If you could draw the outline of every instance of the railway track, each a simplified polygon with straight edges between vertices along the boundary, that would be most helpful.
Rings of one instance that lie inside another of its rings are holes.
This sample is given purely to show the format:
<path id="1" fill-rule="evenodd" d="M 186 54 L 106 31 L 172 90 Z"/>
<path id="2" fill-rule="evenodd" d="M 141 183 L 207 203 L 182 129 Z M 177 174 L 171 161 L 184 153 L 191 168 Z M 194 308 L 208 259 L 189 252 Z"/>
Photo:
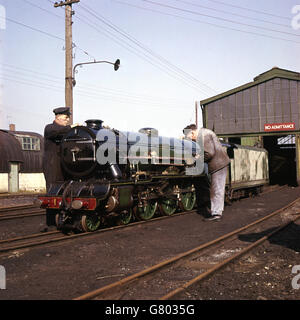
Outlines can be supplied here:
<path id="1" fill-rule="evenodd" d="M 300 197 L 282 208 L 252 223 L 220 237 L 214 240 L 143 270 L 137 273 L 105 286 L 74 299 L 75 300 L 125 300 L 130 299 L 132 300 L 147 299 L 163 300 L 174 299 L 184 292 L 192 286 L 199 283 L 250 251 L 255 248 L 293 222 L 300 218 L 299 211 L 295 214 L 295 219 L 291 218 L 288 222 L 282 223 L 282 219 L 281 215 L 287 210 L 292 208 L 300 199 Z M 263 235 L 256 241 L 250 244 L 246 241 L 242 240 L 246 232 L 255 232 L 259 233 L 263 230 Z"/>
<path id="2" fill-rule="evenodd" d="M 0 255 L 6 254 L 6 253 L 19 250 L 32 248 L 33 247 L 50 244 L 52 243 L 65 241 L 83 237 L 96 237 L 104 232 L 115 230 L 129 226 L 133 226 L 142 224 L 149 223 L 159 220 L 166 219 L 178 216 L 195 212 L 197 210 L 192 210 L 190 211 L 181 212 L 171 215 L 173 216 L 161 216 L 145 221 L 141 221 L 133 222 L 127 225 L 121 225 L 100 229 L 94 232 L 90 232 L 75 234 L 64 234 L 59 231 L 54 231 L 42 233 L 38 233 L 29 235 L 12 238 L 8 239 L 0 240 Z"/>
<path id="3" fill-rule="evenodd" d="M 3 253 L 19 250 L 49 243 L 54 242 L 65 239 L 66 236 L 62 236 L 62 234 L 58 231 L 51 231 L 53 232 L 41 233 L 33 234 L 25 236 L 17 237 L 8 239 L 0 240 L 0 254 Z"/>
<path id="4" fill-rule="evenodd" d="M 23 205 L 0 208 L 0 221 L 17 219 L 22 218 L 37 216 L 40 216 L 45 214 L 45 209 L 40 208 L 35 205 L 30 204 L 28 205 Z M 277 186 L 272 186 L 267 189 L 267 190 L 259 194 L 261 195 L 266 194 L 277 190 L 280 189 L 286 188 L 288 186 L 279 186 L 275 185 Z"/>
<path id="5" fill-rule="evenodd" d="M 40 208 L 35 205 L 34 205 L 28 204 L 30 205 L 24 205 L 9 207 L 4 208 L 0 208 L 0 221 L 15 219 L 28 217 L 44 215 L 45 214 L 45 210 Z"/>
<path id="6" fill-rule="evenodd" d="M 55 231 L 43 233 L 39 233 L 22 236 L 8 239 L 0 240 L 0 255 L 8 252 L 20 250 L 38 246 L 45 245 L 56 242 L 60 242 L 86 236 L 96 236 L 100 233 L 117 229 L 127 227 L 127 225 L 116 226 L 103 228 L 91 233 L 87 233 L 73 234 L 67 235 L 63 234 L 59 231 Z M 0 208 L 0 221 L 3 220 L 14 219 L 33 216 L 41 215 L 45 214 L 45 210 L 39 208 L 34 205 L 21 205 L 19 206 L 10 207 L 4 208 Z M 146 221 L 142 221 L 132 222 L 129 224 L 130 226 L 142 224 L 147 223 L 161 219 L 165 219 L 196 212 L 196 210 L 190 210 L 192 211 L 181 212 L 174 214 L 171 216 L 159 216 L 150 220 Z M 267 192 L 263 192 L 262 194 L 267 193 L 274 191 L 275 190 L 268 190 Z M 3 211 L 6 214 L 2 214 Z M 15 212 L 22 211 L 19 213 Z"/>

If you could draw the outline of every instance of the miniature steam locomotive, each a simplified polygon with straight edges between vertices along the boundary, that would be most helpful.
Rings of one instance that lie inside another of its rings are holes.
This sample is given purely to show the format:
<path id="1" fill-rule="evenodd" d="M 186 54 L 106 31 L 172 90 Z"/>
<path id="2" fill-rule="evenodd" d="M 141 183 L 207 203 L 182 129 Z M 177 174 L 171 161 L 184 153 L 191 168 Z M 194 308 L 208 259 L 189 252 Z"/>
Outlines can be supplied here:
<path id="1" fill-rule="evenodd" d="M 104 128 L 101 120 L 86 120 L 86 126 L 73 127 L 64 137 L 61 143 L 61 164 L 65 179 L 52 184 L 45 197 L 40 197 L 41 206 L 56 216 L 56 223 L 59 230 L 78 230 L 88 232 L 97 230 L 105 221 L 108 217 L 115 216 L 120 224 L 128 224 L 134 214 L 137 219 L 144 220 L 151 219 L 158 210 L 163 215 L 171 215 L 178 209 L 186 211 L 193 209 L 196 199 L 194 181 L 204 175 L 203 168 L 203 162 L 199 161 L 202 151 L 198 144 L 192 141 L 158 136 L 157 130 L 150 128 L 142 128 L 138 133 L 130 132 L 125 132 Z M 194 170 L 191 174 L 188 170 Z"/>
<path id="2" fill-rule="evenodd" d="M 195 185 L 203 180 L 205 174 L 203 158 L 203 148 L 199 144 L 189 140 L 162 137 L 158 135 L 157 130 L 152 128 L 142 128 L 138 133 L 130 132 L 125 132 L 104 128 L 101 120 L 86 120 L 86 126 L 73 127 L 64 137 L 61 144 L 61 164 L 65 177 L 64 181 L 58 181 L 52 184 L 45 197 L 40 197 L 41 206 L 56 216 L 56 224 L 59 230 L 77 230 L 87 232 L 95 231 L 111 217 L 117 218 L 117 223 L 126 224 L 130 222 L 133 216 L 139 220 L 149 220 L 157 213 L 169 216 L 178 210 L 189 211 L 194 208 L 196 201 Z M 268 160 L 268 153 L 264 148 L 248 147 L 232 144 L 223 144 L 231 160 L 228 170 L 226 185 L 226 202 L 260 192 L 263 186 L 269 183 Z"/>

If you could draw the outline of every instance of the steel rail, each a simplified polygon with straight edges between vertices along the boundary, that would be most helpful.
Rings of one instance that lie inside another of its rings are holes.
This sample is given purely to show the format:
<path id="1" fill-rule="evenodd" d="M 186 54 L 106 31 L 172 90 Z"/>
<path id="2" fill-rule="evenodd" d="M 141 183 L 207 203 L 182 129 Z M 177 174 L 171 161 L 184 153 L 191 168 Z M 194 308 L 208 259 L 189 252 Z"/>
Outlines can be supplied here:
<path id="1" fill-rule="evenodd" d="M 10 214 L 6 214 L 0 215 L 0 221 L 15 219 L 30 217 L 37 216 L 45 215 L 45 210 L 43 209 L 37 209 L 39 210 L 28 213 Z"/>
<path id="2" fill-rule="evenodd" d="M 11 206 L 4 207 L 0 207 L 0 213 L 3 212 L 16 211 L 20 210 L 29 209 L 37 208 L 37 206 L 32 204 L 27 204 L 23 205 Z"/>
<path id="3" fill-rule="evenodd" d="M 77 238 L 86 237 L 96 237 L 104 232 L 106 232 L 119 229 L 142 224 L 154 222 L 160 220 L 166 219 L 196 212 L 196 210 L 187 211 L 176 213 L 170 216 L 161 216 L 144 221 L 139 221 L 130 223 L 125 225 L 121 225 L 100 229 L 96 231 L 92 232 L 78 233 L 80 234 L 65 235 L 61 236 L 62 233 L 59 231 L 55 231 L 35 234 L 8 239 L 0 240 L 0 254 L 21 249 L 33 247 L 50 243 L 68 240 Z M 27 240 L 31 240 L 36 238 L 36 241 L 30 241 L 18 245 L 7 247 L 1 247 L 2 244 L 13 243 L 19 241 Z M 60 236 L 56 238 L 47 239 L 42 241 L 38 238 L 44 238 L 50 235 L 54 235 L 55 234 L 59 234 Z"/>
<path id="4" fill-rule="evenodd" d="M 50 234 L 62 234 L 58 231 L 50 231 L 52 232 L 39 233 L 27 235 L 25 236 L 21 236 L 13 238 L 0 240 L 0 245 L 6 243 L 11 243 L 28 239 L 32 239 L 49 235 Z M 1 249 L 0 247 L 0 251 L 1 253 Z"/>
<path id="5" fill-rule="evenodd" d="M 43 215 L 45 212 L 45 210 L 41 208 L 34 204 L 26 204 L 24 205 L 20 205 L 4 207 L 0 207 L 0 221 L 29 217 Z M 22 212 L 23 211 L 32 210 L 31 212 Z M 17 213 L 20 212 L 21 211 L 21 213 Z"/>
<path id="6" fill-rule="evenodd" d="M 247 253 L 251 250 L 257 247 L 270 238 L 275 234 L 279 232 L 290 224 L 294 222 L 300 218 L 299 216 L 297 218 L 286 223 L 277 228 L 265 236 L 253 243 L 234 255 L 217 264 L 213 267 L 204 272 L 198 276 L 189 281 L 180 287 L 170 292 L 164 296 L 159 299 L 162 300 L 166 300 L 173 299 L 180 294 L 187 290 L 191 286 L 204 280 L 216 272 L 220 270 L 225 266 L 226 266 Z"/>
<path id="7" fill-rule="evenodd" d="M 45 209 L 41 209 L 35 205 L 33 204 L 28 204 L 24 205 L 23 205 L 4 207 L 0 207 L 0 217 L 0 221 L 16 219 L 30 217 L 39 216 L 45 214 Z M 28 209 L 36 209 L 38 210 L 30 213 L 27 213 L 13 214 L 11 213 L 5 214 L 1 214 L 3 212 L 7 212 L 23 210 L 27 210 Z M 268 193 L 279 190 L 287 186 L 282 186 L 280 187 L 276 187 L 271 189 L 264 192 L 264 191 L 258 194 L 260 195 L 266 194 Z"/>
<path id="8" fill-rule="evenodd" d="M 251 223 L 245 226 L 231 232 L 211 241 L 201 245 L 188 251 L 182 253 L 172 258 L 152 266 L 130 276 L 124 278 L 120 280 L 75 298 L 72 300 L 88 300 L 96 298 L 101 295 L 107 294 L 108 295 L 115 290 L 124 288 L 127 285 L 131 284 L 135 281 L 137 281 L 153 273 L 158 272 L 167 267 L 178 262 L 179 261 L 203 250 L 211 247 L 217 244 L 219 244 L 223 241 L 229 239 L 234 236 L 275 216 L 287 209 L 291 207 L 300 200 L 300 197 L 290 203 L 266 216 Z M 179 293 L 186 289 L 184 286 L 180 286 L 183 287 L 178 289 L 179 291 L 174 292 L 174 295 Z M 172 297 L 170 292 L 170 296 L 166 295 L 160 299 L 168 299 Z M 186 284 L 189 286 L 193 284 L 194 282 Z M 249 248 L 250 251 L 253 246 L 252 244 Z M 217 269 L 217 265 L 212 270 Z M 287 226 L 285 225 L 281 229 Z M 191 280 L 196 282 L 197 280 Z M 201 280 L 201 275 L 199 277 Z"/>

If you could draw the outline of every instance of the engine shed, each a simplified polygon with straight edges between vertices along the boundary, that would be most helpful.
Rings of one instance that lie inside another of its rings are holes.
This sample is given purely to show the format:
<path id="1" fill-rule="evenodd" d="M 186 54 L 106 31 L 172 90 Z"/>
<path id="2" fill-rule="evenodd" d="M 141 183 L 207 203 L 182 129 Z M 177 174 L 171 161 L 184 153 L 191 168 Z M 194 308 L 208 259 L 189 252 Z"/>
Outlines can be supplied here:
<path id="1" fill-rule="evenodd" d="M 33 192 L 45 192 L 45 181 L 42 168 L 43 146 L 43 138 L 39 133 L 10 130 L 6 130 L 0 129 L 0 193 Z"/>
<path id="2" fill-rule="evenodd" d="M 300 73 L 275 67 L 255 77 L 253 81 L 207 99 L 200 101 L 202 112 L 203 122 L 203 126 L 212 130 L 221 138 L 228 142 L 237 143 L 243 145 L 263 147 L 268 150 L 269 158 L 269 162 L 270 184 L 281 184 L 300 185 Z"/>

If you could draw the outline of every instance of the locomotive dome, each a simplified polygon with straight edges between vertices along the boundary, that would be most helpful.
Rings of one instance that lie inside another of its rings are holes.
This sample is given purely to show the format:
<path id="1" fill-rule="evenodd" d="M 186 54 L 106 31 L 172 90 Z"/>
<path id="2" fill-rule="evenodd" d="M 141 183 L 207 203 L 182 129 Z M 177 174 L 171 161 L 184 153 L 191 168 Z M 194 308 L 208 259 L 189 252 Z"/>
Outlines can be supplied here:
<path id="1" fill-rule="evenodd" d="M 151 135 L 152 136 L 158 136 L 158 130 L 154 128 L 149 127 L 145 127 L 145 128 L 138 129 L 140 130 L 137 132 L 142 133 L 143 133 L 149 136 Z"/>

